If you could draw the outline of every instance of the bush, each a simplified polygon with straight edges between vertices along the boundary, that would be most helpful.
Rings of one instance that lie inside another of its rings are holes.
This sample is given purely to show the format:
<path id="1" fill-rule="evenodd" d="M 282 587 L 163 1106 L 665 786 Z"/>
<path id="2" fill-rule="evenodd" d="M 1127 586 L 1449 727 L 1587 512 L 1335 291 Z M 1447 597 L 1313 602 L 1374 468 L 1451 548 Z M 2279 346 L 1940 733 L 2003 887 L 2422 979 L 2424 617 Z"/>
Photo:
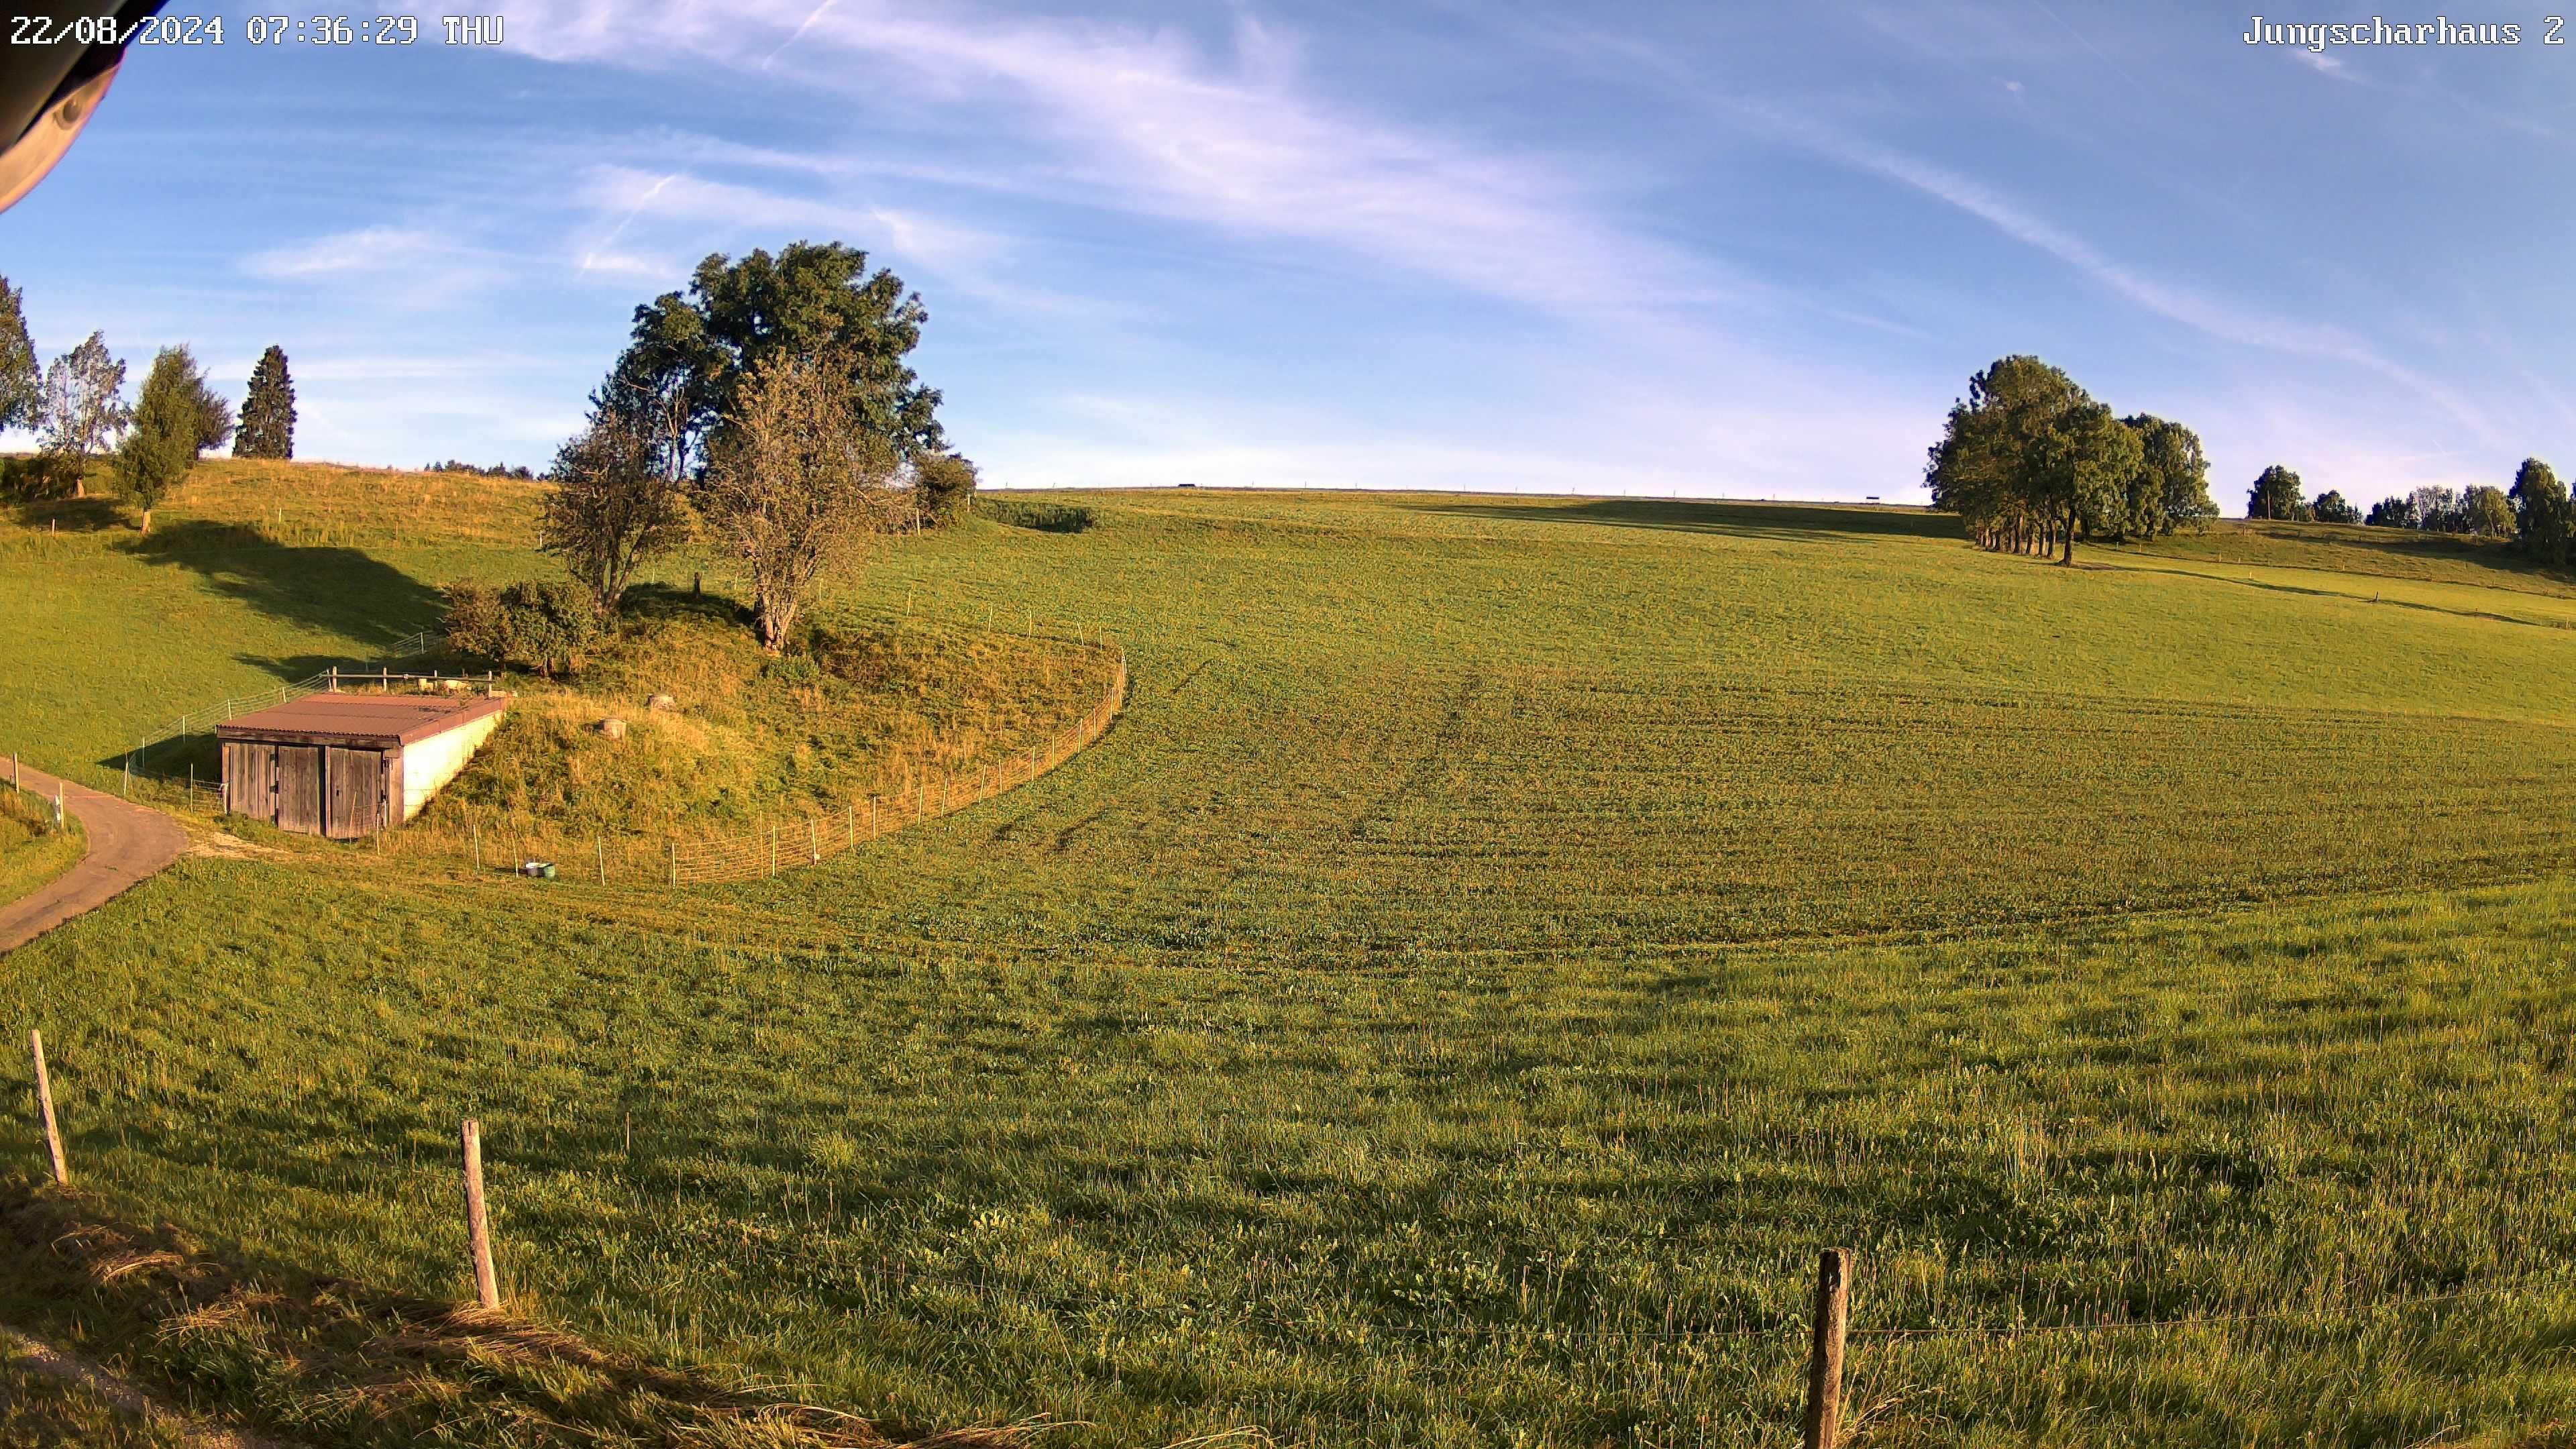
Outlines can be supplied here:
<path id="1" fill-rule="evenodd" d="M 1076 533 L 1087 531 L 1095 521 L 1092 510 L 1084 506 L 1056 503 L 994 498 L 987 496 L 977 502 L 976 509 L 998 522 L 1011 526 L 1049 532 Z"/>
<path id="2" fill-rule="evenodd" d="M 60 454 L 41 452 L 0 458 L 0 497 L 15 502 L 45 502 L 74 497 L 84 471 L 81 460 Z"/>
<path id="3" fill-rule="evenodd" d="M 453 583 L 445 589 L 446 613 L 443 626 L 448 646 L 459 654 L 532 668 L 546 675 L 578 669 L 583 655 L 601 632 L 601 620 L 595 602 L 587 592 L 567 580 L 518 581 L 498 589 L 480 583 Z"/>
<path id="4" fill-rule="evenodd" d="M 936 526 L 955 521 L 968 511 L 975 494 L 979 474 L 972 462 L 957 454 L 933 454 L 921 458 L 915 465 L 915 486 L 918 512 L 923 525 Z"/>

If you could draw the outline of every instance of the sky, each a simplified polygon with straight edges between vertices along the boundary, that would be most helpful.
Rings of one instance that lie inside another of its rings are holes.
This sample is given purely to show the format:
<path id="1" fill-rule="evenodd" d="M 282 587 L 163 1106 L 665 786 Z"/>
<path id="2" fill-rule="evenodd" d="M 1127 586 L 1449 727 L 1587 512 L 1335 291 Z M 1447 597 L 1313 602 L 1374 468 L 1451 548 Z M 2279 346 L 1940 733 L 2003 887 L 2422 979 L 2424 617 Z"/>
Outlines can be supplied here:
<path id="1" fill-rule="evenodd" d="M 920 293 L 931 317 L 914 361 L 989 486 L 1341 486 L 1920 501 L 1922 457 L 1972 371 L 2009 352 L 2045 356 L 2119 410 L 2175 417 L 2202 432 L 2225 508 L 2272 462 L 2364 503 L 2423 484 L 2505 483 L 2526 454 L 2576 467 L 2576 44 L 2549 45 L 2540 11 L 2477 16 L 2524 27 L 2518 46 L 2248 44 L 2249 12 L 2191 5 L 2042 3 L 1564 5 L 1477 0 L 1049 6 L 977 0 L 488 0 L 500 45 L 451 44 L 430 8 L 412 44 L 249 43 L 246 11 L 172 2 L 166 14 L 223 15 L 224 44 L 137 48 L 98 117 L 51 179 L 0 219 L 0 273 L 22 289 L 40 354 L 102 329 L 138 382 L 155 348 L 184 341 L 236 397 L 262 347 L 283 345 L 299 389 L 298 456 L 405 466 L 450 457 L 542 465 L 579 420 L 642 301 L 680 287 L 699 258 L 806 239 L 853 243 Z"/>

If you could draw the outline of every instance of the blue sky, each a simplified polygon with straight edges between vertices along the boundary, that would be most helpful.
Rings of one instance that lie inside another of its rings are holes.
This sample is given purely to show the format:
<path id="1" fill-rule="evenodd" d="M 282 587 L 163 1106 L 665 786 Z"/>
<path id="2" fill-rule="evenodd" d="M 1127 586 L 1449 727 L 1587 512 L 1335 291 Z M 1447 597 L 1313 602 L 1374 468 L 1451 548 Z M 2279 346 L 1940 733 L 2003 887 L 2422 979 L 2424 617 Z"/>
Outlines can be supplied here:
<path id="1" fill-rule="evenodd" d="M 507 25 L 501 49 L 445 46 L 432 9 L 415 46 L 247 45 L 235 10 L 223 46 L 137 51 L 99 118 L 50 181 L 0 220 L 0 271 L 25 289 L 38 348 L 50 356 L 99 327 L 138 377 L 155 346 L 186 340 L 235 393 L 262 346 L 285 345 L 300 388 L 300 455 L 402 465 L 450 456 L 543 464 L 622 342 L 630 312 L 708 253 L 828 237 L 861 245 L 923 293 L 932 318 L 916 364 L 944 392 L 950 433 L 998 485 L 1301 484 L 1914 500 L 1923 452 L 1969 372 L 2007 351 L 2045 355 L 2113 404 L 2198 426 L 2230 512 L 2267 462 L 2364 501 L 2425 483 L 2503 482 L 2526 453 L 2576 466 L 2576 45 L 2545 46 L 2536 9 L 2517 48 L 2249 47 L 2245 10 L 2030 0 L 1844 7 L 1433 3 L 1042 6 L 745 0 L 492 0 Z"/>

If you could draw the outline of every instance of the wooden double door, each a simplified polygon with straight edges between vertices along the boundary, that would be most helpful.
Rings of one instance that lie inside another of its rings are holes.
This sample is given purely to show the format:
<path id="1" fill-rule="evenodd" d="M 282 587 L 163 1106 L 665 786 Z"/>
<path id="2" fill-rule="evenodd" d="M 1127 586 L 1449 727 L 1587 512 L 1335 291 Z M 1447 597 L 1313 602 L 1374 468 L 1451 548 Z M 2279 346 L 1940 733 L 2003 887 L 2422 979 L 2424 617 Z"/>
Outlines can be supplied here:
<path id="1" fill-rule="evenodd" d="M 386 751 L 251 741 L 227 741 L 223 748 L 226 809 L 268 821 L 285 830 L 345 840 L 382 832 L 388 821 L 389 789 L 398 788 L 399 756 Z"/>

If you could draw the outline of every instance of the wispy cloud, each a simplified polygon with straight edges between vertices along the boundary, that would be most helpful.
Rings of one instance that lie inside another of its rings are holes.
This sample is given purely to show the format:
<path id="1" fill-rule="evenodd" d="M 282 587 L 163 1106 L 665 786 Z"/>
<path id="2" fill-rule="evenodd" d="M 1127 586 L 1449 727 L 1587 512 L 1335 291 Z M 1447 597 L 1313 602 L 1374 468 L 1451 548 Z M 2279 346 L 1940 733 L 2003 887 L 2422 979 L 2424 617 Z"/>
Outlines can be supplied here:
<path id="1" fill-rule="evenodd" d="M 2216 298 L 2189 287 L 2154 278 L 2116 260 L 2007 195 L 1959 173 L 1881 145 L 1844 134 L 1818 122 L 1753 103 L 1736 103 L 1732 108 L 1760 131 L 1907 187 L 1984 221 L 2015 240 L 2050 254 L 2146 311 L 2221 341 L 2360 368 L 2394 381 L 2433 401 L 2470 430 L 2492 441 L 2498 436 L 2483 414 L 2455 393 L 2342 328 L 2281 317 L 2250 303 Z"/>
<path id="2" fill-rule="evenodd" d="M 637 65 L 665 65 L 683 57 L 796 76 L 817 87 L 879 95 L 891 84 L 926 102 L 1015 115 L 1022 143 L 1057 157 L 1055 184 L 1093 204 L 1266 238 L 1323 243 L 1475 291 L 1547 309 L 1576 306 L 1567 279 L 1586 278 L 1583 306 L 1673 307 L 1741 300 L 1759 290 L 1708 260 L 1609 218 L 1587 183 L 1519 156 L 1485 149 L 1324 98 L 1302 83 L 1297 45 L 1250 20 L 1238 24 L 1229 56 L 1214 55 L 1170 32 L 1032 19 L 978 20 L 948 9 L 681 0 L 620 7 L 616 25 L 587 0 L 559 0 L 513 16 L 512 34 L 541 56 Z"/>
<path id="3" fill-rule="evenodd" d="M 370 304 L 401 311 L 443 306 L 504 279 L 507 269 L 502 259 L 448 231 L 421 225 L 376 224 L 256 252 L 245 259 L 242 267 L 253 276 L 275 281 L 319 282 L 364 292 Z"/>

